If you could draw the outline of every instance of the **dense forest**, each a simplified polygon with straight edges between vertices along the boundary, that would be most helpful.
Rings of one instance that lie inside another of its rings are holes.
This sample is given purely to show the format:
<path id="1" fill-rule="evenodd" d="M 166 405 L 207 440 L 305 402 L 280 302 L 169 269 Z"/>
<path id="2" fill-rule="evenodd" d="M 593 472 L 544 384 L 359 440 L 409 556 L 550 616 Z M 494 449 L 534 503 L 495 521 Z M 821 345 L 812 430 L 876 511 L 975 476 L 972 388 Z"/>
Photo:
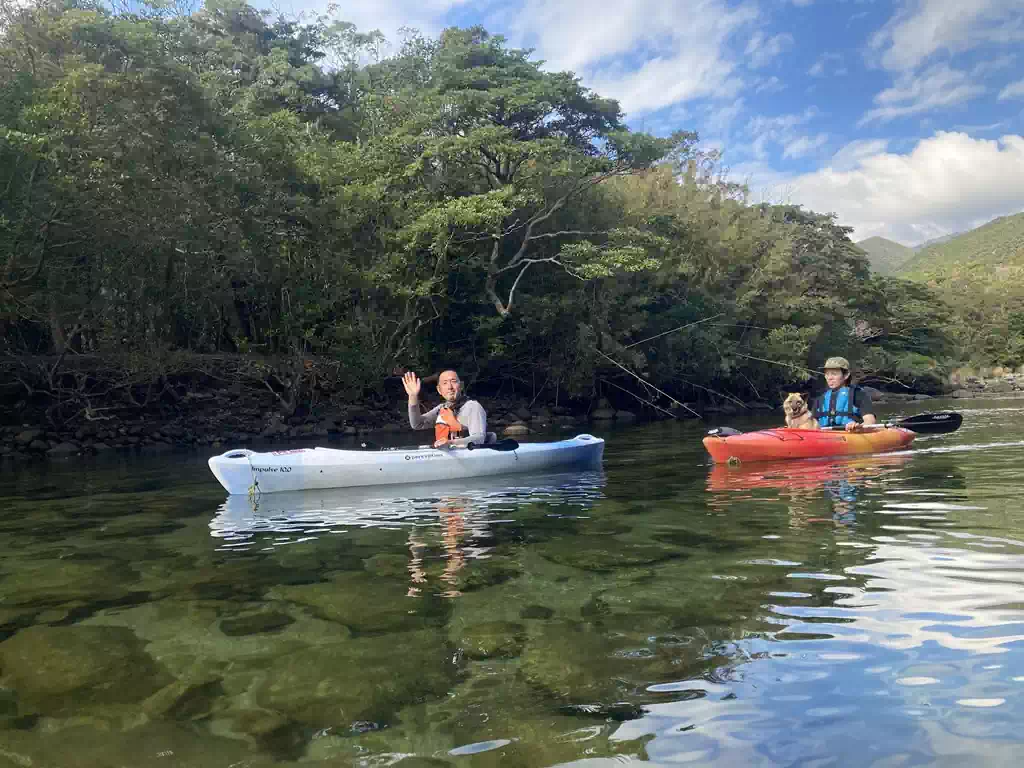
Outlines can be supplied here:
<path id="1" fill-rule="evenodd" d="M 787 205 L 750 204 L 745 189 L 724 179 L 718 159 L 686 127 L 660 138 L 628 129 L 618 103 L 589 90 L 571 73 L 548 72 L 535 57 L 480 28 L 447 29 L 435 39 L 412 33 L 388 47 L 380 35 L 327 16 L 298 20 L 272 17 L 236 0 L 210 0 L 196 12 L 141 5 L 120 12 L 83 0 L 0 1 L 0 394 L 7 402 L 48 403 L 50 420 L 79 418 L 115 398 L 122 407 L 141 406 L 155 398 L 177 398 L 199 379 L 269 389 L 287 412 L 318 391 L 353 400 L 371 396 L 399 371 L 455 366 L 478 391 L 516 390 L 544 402 L 635 396 L 668 406 L 656 389 L 688 403 L 722 397 L 775 402 L 781 387 L 806 381 L 827 354 L 847 354 L 870 382 L 935 390 L 950 363 L 963 356 L 945 327 L 951 310 L 926 283 L 876 275 L 836 217 Z"/>

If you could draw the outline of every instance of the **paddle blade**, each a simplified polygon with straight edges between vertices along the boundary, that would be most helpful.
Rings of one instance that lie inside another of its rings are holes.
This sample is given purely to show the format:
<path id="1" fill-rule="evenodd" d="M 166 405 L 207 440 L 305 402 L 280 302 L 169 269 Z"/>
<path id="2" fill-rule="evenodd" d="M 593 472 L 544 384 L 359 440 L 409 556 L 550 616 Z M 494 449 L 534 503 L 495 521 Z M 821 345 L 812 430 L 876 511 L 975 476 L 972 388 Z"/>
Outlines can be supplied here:
<path id="1" fill-rule="evenodd" d="M 500 452 L 510 452 L 519 449 L 519 444 L 515 439 L 507 438 L 496 442 L 481 444 L 469 443 L 467 447 L 470 450 L 478 450 L 483 449 L 492 450 Z"/>
<path id="2" fill-rule="evenodd" d="M 953 412 L 939 412 L 922 414 L 897 421 L 895 426 L 907 429 L 919 434 L 943 434 L 953 432 L 961 426 L 963 418 L 961 413 Z"/>

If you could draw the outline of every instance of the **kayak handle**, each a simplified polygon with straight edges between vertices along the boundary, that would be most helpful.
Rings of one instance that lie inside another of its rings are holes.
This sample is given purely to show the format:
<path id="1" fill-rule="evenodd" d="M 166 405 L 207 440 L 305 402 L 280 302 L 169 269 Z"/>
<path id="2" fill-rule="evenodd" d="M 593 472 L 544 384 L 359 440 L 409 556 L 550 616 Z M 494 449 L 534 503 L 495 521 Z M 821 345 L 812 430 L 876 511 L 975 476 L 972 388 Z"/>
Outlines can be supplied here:
<path id="1" fill-rule="evenodd" d="M 233 459 L 246 458 L 256 452 L 248 449 L 233 449 L 222 454 L 223 458 Z"/>

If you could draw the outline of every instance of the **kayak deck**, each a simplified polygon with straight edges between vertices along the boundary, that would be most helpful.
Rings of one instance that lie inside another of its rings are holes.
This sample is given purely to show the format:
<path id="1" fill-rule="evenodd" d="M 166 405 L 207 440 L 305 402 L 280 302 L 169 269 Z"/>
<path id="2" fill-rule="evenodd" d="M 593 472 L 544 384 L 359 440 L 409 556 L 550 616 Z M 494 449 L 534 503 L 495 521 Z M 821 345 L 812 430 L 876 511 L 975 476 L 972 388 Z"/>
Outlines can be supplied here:
<path id="1" fill-rule="evenodd" d="M 215 477 L 230 494 L 264 493 L 440 481 L 551 469 L 600 466 L 605 440 L 583 433 L 573 438 L 554 442 L 520 444 L 515 451 L 498 451 L 482 448 L 435 449 L 427 446 L 378 450 L 343 450 L 318 447 L 258 453 L 245 449 L 234 449 L 209 459 L 208 464 Z"/>
<path id="2" fill-rule="evenodd" d="M 916 436 L 912 431 L 896 427 L 886 427 L 851 433 L 840 430 L 815 430 L 780 428 L 725 436 L 709 435 L 703 439 L 703 445 L 716 463 L 747 462 L 859 455 L 897 450 L 910 444 Z"/>

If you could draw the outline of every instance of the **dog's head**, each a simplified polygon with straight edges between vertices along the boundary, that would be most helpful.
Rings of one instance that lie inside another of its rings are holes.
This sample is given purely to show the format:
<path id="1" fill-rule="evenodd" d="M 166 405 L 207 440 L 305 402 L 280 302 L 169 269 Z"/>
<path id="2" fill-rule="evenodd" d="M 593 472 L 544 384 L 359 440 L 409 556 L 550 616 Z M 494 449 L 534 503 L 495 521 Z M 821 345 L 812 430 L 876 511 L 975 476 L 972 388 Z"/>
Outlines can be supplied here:
<path id="1" fill-rule="evenodd" d="M 808 411 L 807 403 L 802 394 L 797 392 L 793 392 L 788 394 L 783 403 L 783 409 L 790 418 L 796 418 Z"/>

